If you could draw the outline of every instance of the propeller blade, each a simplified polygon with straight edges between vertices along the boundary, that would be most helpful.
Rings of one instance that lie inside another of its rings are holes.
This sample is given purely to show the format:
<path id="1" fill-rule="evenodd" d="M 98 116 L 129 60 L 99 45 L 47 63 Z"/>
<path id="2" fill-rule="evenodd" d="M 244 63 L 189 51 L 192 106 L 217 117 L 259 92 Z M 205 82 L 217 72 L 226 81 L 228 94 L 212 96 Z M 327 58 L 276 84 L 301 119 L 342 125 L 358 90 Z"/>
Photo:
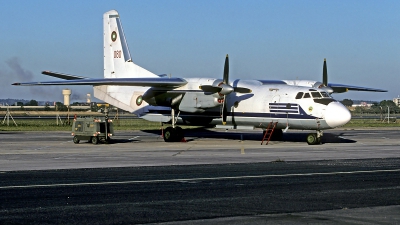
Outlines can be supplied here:
<path id="1" fill-rule="evenodd" d="M 328 78 L 327 71 L 326 58 L 324 58 L 323 71 L 323 83 L 327 88 L 328 84 Z"/>
<path id="2" fill-rule="evenodd" d="M 222 124 L 225 125 L 226 123 L 227 114 L 226 101 L 226 95 L 224 95 L 223 105 L 222 118 Z"/>
<path id="3" fill-rule="evenodd" d="M 247 88 L 241 87 L 234 87 L 234 92 L 243 93 L 251 93 L 252 91 L 252 90 Z"/>
<path id="4" fill-rule="evenodd" d="M 223 82 L 224 84 L 228 84 L 229 86 L 229 58 L 228 53 L 226 56 L 224 68 L 223 78 Z"/>
<path id="5" fill-rule="evenodd" d="M 205 92 L 209 92 L 214 93 L 219 92 L 223 89 L 221 87 L 217 87 L 209 85 L 201 85 L 203 86 L 199 86 L 199 89 L 203 90 Z"/>

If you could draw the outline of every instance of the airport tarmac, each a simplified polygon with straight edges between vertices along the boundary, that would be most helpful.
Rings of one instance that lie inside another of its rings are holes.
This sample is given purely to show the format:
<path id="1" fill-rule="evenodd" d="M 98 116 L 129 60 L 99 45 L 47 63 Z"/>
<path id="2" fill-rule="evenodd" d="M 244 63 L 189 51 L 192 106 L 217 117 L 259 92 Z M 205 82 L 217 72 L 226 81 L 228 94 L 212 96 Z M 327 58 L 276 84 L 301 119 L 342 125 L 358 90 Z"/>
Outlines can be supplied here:
<path id="1" fill-rule="evenodd" d="M 36 170 L 85 168 L 122 167 L 154 166 L 208 164 L 241 163 L 284 161 L 299 161 L 345 159 L 386 158 L 395 158 L 400 156 L 400 128 L 398 129 L 356 129 L 352 130 L 338 129 L 325 131 L 321 145 L 309 145 L 304 141 L 308 132 L 296 131 L 290 131 L 284 134 L 283 141 L 272 141 L 267 145 L 261 145 L 262 134 L 260 130 L 246 131 L 202 130 L 186 130 L 186 142 L 172 143 L 166 143 L 161 136 L 161 131 L 117 131 L 112 144 L 103 144 L 95 145 L 82 141 L 78 144 L 72 143 L 72 137 L 69 132 L 0 132 L 0 171 Z"/>
<path id="2" fill-rule="evenodd" d="M 116 131 L 113 143 L 95 145 L 85 142 L 74 144 L 69 132 L 0 132 L 0 223 L 41 224 L 80 224 L 84 223 L 113 224 L 163 223 L 170 224 L 363 224 L 398 224 L 400 220 L 400 167 L 399 161 L 400 129 L 337 129 L 326 131 L 322 140 L 323 144 L 310 146 L 304 141 L 308 132 L 290 131 L 284 134 L 283 141 L 273 141 L 266 145 L 261 145 L 262 131 L 186 130 L 186 142 L 174 143 L 164 143 L 160 131 Z"/>

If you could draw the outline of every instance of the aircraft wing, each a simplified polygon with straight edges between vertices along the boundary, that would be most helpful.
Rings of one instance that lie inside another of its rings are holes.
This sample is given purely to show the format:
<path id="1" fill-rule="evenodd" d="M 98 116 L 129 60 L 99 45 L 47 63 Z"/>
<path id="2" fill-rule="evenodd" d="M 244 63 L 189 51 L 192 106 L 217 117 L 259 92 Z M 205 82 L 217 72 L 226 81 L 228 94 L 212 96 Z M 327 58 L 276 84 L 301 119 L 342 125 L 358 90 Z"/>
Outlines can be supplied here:
<path id="1" fill-rule="evenodd" d="M 179 87 L 187 84 L 187 81 L 181 78 L 164 78 L 114 78 L 100 79 L 82 78 L 78 78 L 60 81 L 51 81 L 37 82 L 15 83 L 11 85 L 27 86 L 48 85 L 88 85 L 97 86 L 104 85 L 127 86 L 132 86 L 155 87 L 164 87 L 168 88 Z"/>
<path id="2" fill-rule="evenodd" d="M 332 88 L 334 94 L 335 93 L 341 93 L 349 91 L 349 90 L 354 91 L 361 91 L 378 92 L 387 92 L 387 90 L 364 87 L 354 86 L 349 85 L 339 84 L 328 83 L 328 87 Z"/>
<path id="3" fill-rule="evenodd" d="M 184 85 L 188 82 L 181 78 L 156 77 L 152 78 L 114 78 L 98 79 L 94 79 L 86 77 L 79 76 L 60 73 L 47 71 L 43 71 L 42 74 L 54 77 L 63 79 L 63 81 L 51 81 L 37 82 L 15 83 L 11 85 L 27 86 L 48 85 L 90 85 L 95 86 L 104 85 L 127 86 L 134 86 L 157 87 L 164 87 L 168 88 L 179 87 Z"/>

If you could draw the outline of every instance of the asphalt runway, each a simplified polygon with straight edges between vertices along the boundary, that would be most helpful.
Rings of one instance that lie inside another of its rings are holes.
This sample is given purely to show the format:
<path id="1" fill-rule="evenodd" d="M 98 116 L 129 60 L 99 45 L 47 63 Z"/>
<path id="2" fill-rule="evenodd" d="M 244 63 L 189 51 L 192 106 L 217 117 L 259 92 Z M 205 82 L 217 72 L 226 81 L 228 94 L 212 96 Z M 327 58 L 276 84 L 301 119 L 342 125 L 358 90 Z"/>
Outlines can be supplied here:
<path id="1" fill-rule="evenodd" d="M 381 130 L 342 130 L 338 129 L 325 132 L 322 145 L 309 146 L 304 142 L 307 132 L 291 131 L 284 134 L 284 141 L 272 142 L 268 145 L 260 145 L 262 136 L 261 131 L 247 131 L 195 130 L 187 131 L 185 143 L 165 143 L 160 136 L 160 131 L 131 131 L 117 132 L 113 143 L 95 145 L 88 143 L 73 144 L 72 138 L 68 132 L 0 132 L 0 224 L 129 224 L 152 223 L 181 224 L 336 224 L 400 224 L 400 150 L 399 129 Z"/>

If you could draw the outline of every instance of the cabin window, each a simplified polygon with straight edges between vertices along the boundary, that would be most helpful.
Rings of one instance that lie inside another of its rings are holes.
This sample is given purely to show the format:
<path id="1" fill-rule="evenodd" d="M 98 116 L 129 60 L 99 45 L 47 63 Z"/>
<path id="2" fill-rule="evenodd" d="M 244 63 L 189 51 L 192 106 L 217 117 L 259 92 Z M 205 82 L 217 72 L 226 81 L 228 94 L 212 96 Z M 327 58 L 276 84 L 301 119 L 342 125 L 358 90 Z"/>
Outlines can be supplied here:
<path id="1" fill-rule="evenodd" d="M 311 92 L 311 94 L 313 97 L 314 98 L 321 98 L 322 97 L 320 93 L 318 92 Z"/>
<path id="2" fill-rule="evenodd" d="M 298 92 L 295 98 L 296 99 L 301 99 L 303 95 L 303 92 L 299 92 L 299 94 Z"/>
<path id="3" fill-rule="evenodd" d="M 309 93 L 305 93 L 303 98 L 310 98 L 310 94 Z"/>

